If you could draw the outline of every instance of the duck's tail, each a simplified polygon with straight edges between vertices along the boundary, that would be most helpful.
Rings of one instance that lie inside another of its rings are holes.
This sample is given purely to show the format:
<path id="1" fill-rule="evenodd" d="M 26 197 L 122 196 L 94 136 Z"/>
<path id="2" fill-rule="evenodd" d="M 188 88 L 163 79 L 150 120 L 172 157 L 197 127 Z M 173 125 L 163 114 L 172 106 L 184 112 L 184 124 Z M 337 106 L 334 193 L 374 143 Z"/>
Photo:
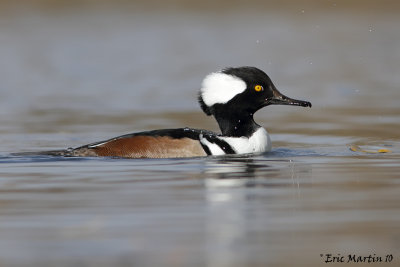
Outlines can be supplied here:
<path id="1" fill-rule="evenodd" d="M 60 156 L 69 157 L 74 156 L 73 153 L 73 149 L 65 149 L 63 150 L 56 150 L 44 151 L 40 151 L 30 152 L 32 151 L 27 152 L 23 152 L 11 153 L 12 156 Z"/>

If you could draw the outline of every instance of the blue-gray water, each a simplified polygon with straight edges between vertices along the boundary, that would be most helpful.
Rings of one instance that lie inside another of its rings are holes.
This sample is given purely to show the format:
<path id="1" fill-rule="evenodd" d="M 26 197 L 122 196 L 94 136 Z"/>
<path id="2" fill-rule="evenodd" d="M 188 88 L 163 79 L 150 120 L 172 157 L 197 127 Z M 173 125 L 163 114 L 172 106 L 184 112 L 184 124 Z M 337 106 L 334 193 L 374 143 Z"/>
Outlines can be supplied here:
<path id="1" fill-rule="evenodd" d="M 399 264 L 400 238 L 400 105 L 400 50 L 399 14 L 397 5 L 360 4 L 346 5 L 346 1 L 331 1 L 318 5 L 312 1 L 302 1 L 280 6 L 263 3 L 244 5 L 189 6 L 174 0 L 172 5 L 151 6 L 124 3 L 110 4 L 71 4 L 66 1 L 59 5 L 41 4 L 2 4 L 0 14 L 0 266 L 324 266 L 325 254 L 368 256 L 385 257 L 392 254 L 393 261 L 378 266 L 395 266 Z M 13 152 L 36 151 L 73 147 L 135 131 L 185 126 L 217 130 L 216 122 L 202 113 L 196 101 L 197 91 L 205 75 L 222 67 L 254 65 L 266 71 L 282 93 L 292 97 L 312 101 L 313 108 L 269 107 L 256 113 L 256 121 L 267 128 L 273 142 L 273 152 L 255 156 L 178 159 L 145 159 L 65 158 L 38 156 L 12 156 Z M 352 152 L 352 144 L 373 152 L 384 149 L 389 153 Z"/>

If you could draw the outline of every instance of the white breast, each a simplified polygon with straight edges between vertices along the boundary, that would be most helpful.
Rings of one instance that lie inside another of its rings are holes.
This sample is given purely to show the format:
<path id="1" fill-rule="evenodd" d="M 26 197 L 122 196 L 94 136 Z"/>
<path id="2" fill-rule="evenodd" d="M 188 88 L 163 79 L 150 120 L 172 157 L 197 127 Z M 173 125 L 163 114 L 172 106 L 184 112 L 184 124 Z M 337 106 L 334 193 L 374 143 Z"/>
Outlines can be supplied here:
<path id="1" fill-rule="evenodd" d="M 260 127 L 257 131 L 253 133 L 253 135 L 248 138 L 246 137 L 219 137 L 228 143 L 233 149 L 237 154 L 256 153 L 265 152 L 270 151 L 272 147 L 270 138 L 268 132 L 264 128 Z"/>
<path id="2" fill-rule="evenodd" d="M 249 137 L 228 137 L 218 136 L 217 138 L 224 141 L 234 150 L 236 154 L 241 154 L 256 153 L 267 152 L 271 150 L 271 141 L 267 131 L 261 127 L 256 131 Z M 210 142 L 200 134 L 200 142 L 207 147 L 210 151 L 212 155 L 224 155 L 226 154 L 223 148 L 221 148 L 218 144 Z"/>

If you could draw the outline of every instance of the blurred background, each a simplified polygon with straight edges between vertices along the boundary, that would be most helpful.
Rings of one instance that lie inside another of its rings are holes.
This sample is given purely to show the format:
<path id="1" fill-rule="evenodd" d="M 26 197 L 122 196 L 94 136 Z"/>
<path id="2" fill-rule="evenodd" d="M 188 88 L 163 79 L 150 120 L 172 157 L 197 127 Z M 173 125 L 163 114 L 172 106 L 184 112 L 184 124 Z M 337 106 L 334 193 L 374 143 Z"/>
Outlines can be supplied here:
<path id="1" fill-rule="evenodd" d="M 398 122 L 398 111 L 400 55 L 399 3 L 395 1 L 311 1 L 181 1 L 177 0 L 157 1 L 66 1 L 35 0 L 31 1 L 0 1 L 0 93 L 1 133 L 84 133 L 81 137 L 96 138 L 129 131 L 144 130 L 156 127 L 183 126 L 217 128 L 212 119 L 205 119 L 198 106 L 196 96 L 205 75 L 224 67 L 248 65 L 259 67 L 268 73 L 280 91 L 290 96 L 311 101 L 314 109 L 313 116 L 321 115 L 305 127 L 319 129 L 318 133 L 329 134 L 342 126 L 329 126 L 329 121 L 344 120 L 342 112 L 356 115 L 351 122 L 357 123 L 357 118 L 365 121 L 365 115 L 376 114 L 375 123 Z M 294 124 L 304 111 L 285 107 L 271 107 L 256 114 L 261 123 L 273 122 L 292 116 Z M 398 136 L 400 130 L 394 130 L 390 137 Z M 98 136 L 88 136 L 88 132 L 100 132 Z M 11 146 L 8 150 L 19 149 Z M 323 122 L 320 126 L 313 122 Z M 364 127 L 357 132 L 365 132 Z"/>
<path id="2" fill-rule="evenodd" d="M 30 0 L 11 1 L 1 0 L 0 8 L 0 266 L 139 266 L 266 266 L 322 266 L 321 253 L 394 255 L 398 264 L 400 241 L 399 221 L 400 83 L 400 1 L 353 0 L 199 1 L 169 0 L 160 1 Z M 226 66 L 255 66 L 267 72 L 278 89 L 287 96 L 312 102 L 312 109 L 278 106 L 268 107 L 256 113 L 256 121 L 267 128 L 273 142 L 273 153 L 240 159 L 138 160 L 13 157 L 8 153 L 73 147 L 136 131 L 187 126 L 218 131 L 216 122 L 202 113 L 197 102 L 197 93 L 205 76 Z M 349 151 L 350 144 L 388 148 L 391 153 L 377 155 Z"/>

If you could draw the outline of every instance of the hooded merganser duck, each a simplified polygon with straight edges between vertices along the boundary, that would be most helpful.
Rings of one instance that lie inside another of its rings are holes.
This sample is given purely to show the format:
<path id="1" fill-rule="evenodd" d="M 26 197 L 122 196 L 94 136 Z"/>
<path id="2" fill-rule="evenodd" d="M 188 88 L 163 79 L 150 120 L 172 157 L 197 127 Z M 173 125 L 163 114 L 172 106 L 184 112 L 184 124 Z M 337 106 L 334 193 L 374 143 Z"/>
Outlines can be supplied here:
<path id="1" fill-rule="evenodd" d="M 210 74 L 204 78 L 199 94 L 198 100 L 202 109 L 206 115 L 213 116 L 217 121 L 221 130 L 221 134 L 205 130 L 186 128 L 154 130 L 129 134 L 75 148 L 58 151 L 50 151 L 46 154 L 66 156 L 90 156 L 136 158 L 163 158 L 194 157 L 212 155 L 241 154 L 267 152 L 271 150 L 271 142 L 267 131 L 253 120 L 253 116 L 256 111 L 268 105 L 290 105 L 306 107 L 311 107 L 311 102 L 292 99 L 280 93 L 276 88 L 267 74 L 255 67 L 239 67 L 237 68 L 228 68 Z"/>

